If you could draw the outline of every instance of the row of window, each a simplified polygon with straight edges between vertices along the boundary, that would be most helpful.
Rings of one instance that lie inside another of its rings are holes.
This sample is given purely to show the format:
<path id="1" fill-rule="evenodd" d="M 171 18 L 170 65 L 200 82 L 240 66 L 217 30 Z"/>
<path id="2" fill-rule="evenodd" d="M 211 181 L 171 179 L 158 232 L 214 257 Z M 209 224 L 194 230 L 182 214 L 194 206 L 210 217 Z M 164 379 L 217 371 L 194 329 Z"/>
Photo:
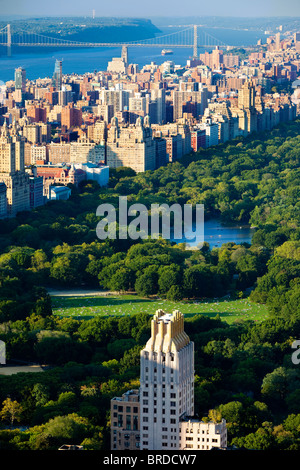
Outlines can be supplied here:
<path id="1" fill-rule="evenodd" d="M 113 407 L 114 410 L 118 410 L 118 412 L 123 412 L 124 410 L 124 408 L 126 408 L 126 412 L 129 413 L 131 413 L 133 410 L 133 413 L 138 413 L 138 407 L 131 407 L 129 406 L 123 407 L 123 405 L 120 405 L 114 404 Z"/>
<path id="2" fill-rule="evenodd" d="M 157 360 L 158 356 L 159 355 L 155 352 L 152 353 L 152 358 L 153 360 Z M 144 358 L 147 360 L 149 360 L 149 352 L 145 351 L 144 354 Z M 173 361 L 174 361 L 175 357 L 174 354 L 170 353 L 170 360 Z M 165 362 L 166 358 L 165 354 L 162 354 L 161 356 L 162 362 Z"/>
<path id="3" fill-rule="evenodd" d="M 184 440 L 189 441 L 193 441 L 193 437 L 186 437 L 186 439 Z M 205 442 L 205 438 L 198 438 L 197 440 L 199 443 L 202 439 L 202 442 Z M 212 438 L 212 442 L 218 442 L 218 440 L 214 438 Z M 208 438 L 207 437 L 206 442 L 208 442 L 211 440 Z"/>
<path id="4" fill-rule="evenodd" d="M 171 392 L 170 394 L 170 398 L 172 399 L 176 399 L 176 393 Z M 149 392 L 145 391 L 143 391 L 143 397 L 147 397 L 149 396 Z M 165 392 L 162 392 L 162 398 L 165 398 Z M 158 397 L 157 396 L 157 392 L 154 392 L 154 398 Z M 179 394 L 179 397 L 181 397 L 181 391 Z"/>
<path id="5" fill-rule="evenodd" d="M 143 419 L 143 423 L 148 423 L 149 421 L 148 417 L 145 417 L 144 415 Z M 176 419 L 172 418 L 170 418 L 170 424 L 176 424 Z M 153 417 L 153 423 L 157 423 L 157 417 Z M 165 424 L 167 419 L 163 418 L 161 420 L 163 424 Z"/>

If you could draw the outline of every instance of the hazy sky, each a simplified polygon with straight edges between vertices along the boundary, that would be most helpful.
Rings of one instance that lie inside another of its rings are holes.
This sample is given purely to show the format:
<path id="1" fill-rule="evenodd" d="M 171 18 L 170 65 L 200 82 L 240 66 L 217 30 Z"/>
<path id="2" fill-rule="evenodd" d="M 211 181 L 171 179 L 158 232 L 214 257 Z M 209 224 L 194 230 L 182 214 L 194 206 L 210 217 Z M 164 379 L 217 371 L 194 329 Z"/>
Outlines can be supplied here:
<path id="1" fill-rule="evenodd" d="M 0 16 L 16 14 L 17 15 L 44 16 L 75 16 L 84 15 L 91 16 L 93 8 L 96 12 L 96 16 L 125 16 L 129 17 L 180 16 L 246 16 L 289 16 L 291 17 L 296 16 L 300 17 L 300 0 L 215 0 L 211 1 L 205 0 L 117 0 L 110 1 L 104 0 L 0 0 Z"/>

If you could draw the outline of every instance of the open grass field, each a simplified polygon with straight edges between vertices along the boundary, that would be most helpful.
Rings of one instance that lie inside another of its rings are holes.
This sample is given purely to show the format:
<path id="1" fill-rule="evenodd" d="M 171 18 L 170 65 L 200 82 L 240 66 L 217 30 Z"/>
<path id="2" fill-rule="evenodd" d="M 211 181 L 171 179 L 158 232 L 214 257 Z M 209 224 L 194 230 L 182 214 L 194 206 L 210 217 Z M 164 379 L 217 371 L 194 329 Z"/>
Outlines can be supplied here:
<path id="1" fill-rule="evenodd" d="M 52 295 L 52 301 L 53 313 L 60 316 L 70 316 L 76 318 L 84 318 L 88 319 L 97 316 L 123 316 L 146 312 L 150 314 L 154 314 L 156 310 L 161 309 L 170 313 L 175 309 L 179 310 L 187 317 L 193 316 L 197 314 L 202 314 L 213 318 L 218 314 L 225 322 L 232 323 L 239 320 L 249 320 L 260 321 L 265 320 L 268 316 L 268 311 L 266 306 L 252 303 L 247 299 L 239 299 L 235 300 L 225 299 L 216 299 L 201 301 L 183 301 L 175 302 L 162 299 L 147 299 L 139 297 L 135 295 L 122 295 L 113 294 L 109 295 L 95 295 L 77 296 L 75 295 L 61 296 Z"/>

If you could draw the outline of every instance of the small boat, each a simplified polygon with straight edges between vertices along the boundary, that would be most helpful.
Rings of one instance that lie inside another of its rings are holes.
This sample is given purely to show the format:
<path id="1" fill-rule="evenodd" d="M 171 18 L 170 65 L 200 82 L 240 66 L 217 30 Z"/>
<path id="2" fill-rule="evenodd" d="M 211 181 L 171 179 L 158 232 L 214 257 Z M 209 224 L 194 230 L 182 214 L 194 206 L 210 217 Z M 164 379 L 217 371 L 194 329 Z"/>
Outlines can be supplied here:
<path id="1" fill-rule="evenodd" d="M 169 49 L 164 49 L 161 51 L 161 55 L 172 55 L 173 53 L 173 51 Z"/>

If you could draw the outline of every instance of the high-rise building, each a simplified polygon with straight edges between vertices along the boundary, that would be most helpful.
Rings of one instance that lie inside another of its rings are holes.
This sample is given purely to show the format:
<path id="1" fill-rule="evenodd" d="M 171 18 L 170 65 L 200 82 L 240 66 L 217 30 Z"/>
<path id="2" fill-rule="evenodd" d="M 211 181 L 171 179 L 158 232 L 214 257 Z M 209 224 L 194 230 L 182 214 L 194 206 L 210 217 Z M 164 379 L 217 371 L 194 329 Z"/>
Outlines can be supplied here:
<path id="1" fill-rule="evenodd" d="M 112 119 L 109 131 L 108 130 L 106 153 L 106 163 L 111 168 L 115 168 L 125 166 L 132 168 L 137 172 L 143 172 L 149 170 L 154 170 L 156 166 L 156 145 L 152 135 L 152 131 L 149 118 L 146 116 L 144 122 L 141 117 L 138 117 L 135 125 L 120 127 L 116 116 Z"/>
<path id="2" fill-rule="evenodd" d="M 7 189 L 5 183 L 0 181 L 0 218 L 4 218 L 7 217 Z"/>
<path id="3" fill-rule="evenodd" d="M 226 422 L 223 418 L 220 423 L 211 421 L 207 422 L 200 421 L 193 416 L 194 412 L 194 345 L 184 330 L 184 321 L 183 316 L 178 310 L 170 314 L 158 309 L 153 318 L 151 324 L 151 336 L 140 354 L 140 389 L 128 391 L 120 397 L 116 397 L 111 400 L 111 449 L 120 450 L 209 450 L 213 448 L 227 448 L 227 433 Z"/>
<path id="4" fill-rule="evenodd" d="M 26 71 L 24 68 L 20 67 L 16 69 L 15 70 L 15 88 L 16 90 L 20 90 L 24 93 L 26 90 Z"/>
<path id="5" fill-rule="evenodd" d="M 30 209 L 29 198 L 29 178 L 25 171 L 24 160 L 24 147 L 25 139 L 19 134 L 19 130 L 15 121 L 14 122 L 11 129 L 8 129 L 6 123 L 4 123 L 0 139 L 0 182 L 4 182 L 6 186 L 8 216 L 15 216 L 18 212 L 28 210 Z"/>
<path id="6" fill-rule="evenodd" d="M 111 450 L 139 450 L 140 444 L 140 413 L 139 390 L 129 390 L 120 397 L 114 397 L 111 401 Z"/>
<path id="7" fill-rule="evenodd" d="M 141 449 L 155 450 L 180 449 L 179 432 L 180 420 L 185 416 L 193 416 L 194 412 L 194 345 L 184 331 L 183 315 L 178 311 L 168 314 L 159 309 L 154 316 L 151 323 L 151 336 L 141 354 L 140 396 L 141 444 Z"/>
<path id="8" fill-rule="evenodd" d="M 53 77 L 52 82 L 53 87 L 55 87 L 57 91 L 60 91 L 62 88 L 62 61 L 60 60 L 56 60 L 55 65 Z"/>
<path id="9" fill-rule="evenodd" d="M 73 127 L 80 127 L 82 124 L 82 110 L 74 107 L 73 103 L 69 103 L 68 105 L 62 108 L 61 115 L 61 125 L 67 127 L 65 128 L 69 129 Z"/>

